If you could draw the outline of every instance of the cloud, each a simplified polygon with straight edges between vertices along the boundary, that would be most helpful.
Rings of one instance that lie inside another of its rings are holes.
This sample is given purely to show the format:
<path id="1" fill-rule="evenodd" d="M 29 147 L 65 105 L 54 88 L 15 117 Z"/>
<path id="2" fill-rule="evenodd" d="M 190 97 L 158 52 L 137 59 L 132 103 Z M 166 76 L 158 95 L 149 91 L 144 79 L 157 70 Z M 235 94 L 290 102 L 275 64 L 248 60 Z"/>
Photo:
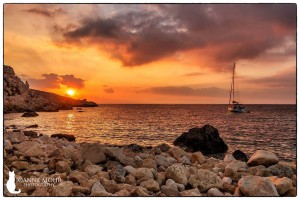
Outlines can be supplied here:
<path id="1" fill-rule="evenodd" d="M 80 78 L 77 78 L 73 75 L 59 75 L 54 73 L 51 73 L 47 74 L 42 74 L 42 77 L 44 78 L 38 79 L 32 79 L 34 78 L 27 79 L 28 82 L 30 86 L 34 88 L 45 89 L 50 89 L 61 88 L 61 85 L 63 85 L 67 87 L 75 88 L 79 89 L 84 87 L 84 80 Z"/>
<path id="2" fill-rule="evenodd" d="M 36 7 L 37 8 L 33 8 L 25 10 L 23 11 L 28 12 L 34 14 L 40 15 L 46 17 L 54 17 L 61 14 L 64 14 L 65 12 L 62 8 L 48 9 Z"/>
<path id="3" fill-rule="evenodd" d="M 113 88 L 106 86 L 108 85 L 103 85 L 104 88 L 103 91 L 110 94 L 114 93 L 114 92 Z"/>
<path id="4" fill-rule="evenodd" d="M 207 57 L 216 62 L 231 63 L 235 60 L 244 59 L 254 59 L 271 49 L 282 46 L 286 43 L 286 37 L 295 42 L 296 36 L 296 4 L 186 4 L 182 5 L 172 4 L 163 4 L 157 5 L 153 4 L 153 9 L 144 9 L 142 8 L 138 11 L 132 11 L 124 13 L 120 11 L 107 18 L 103 17 L 93 17 L 93 12 L 89 18 L 85 18 L 76 26 L 72 28 L 62 27 L 57 29 L 64 39 L 55 42 L 59 45 L 65 44 L 79 46 L 92 46 L 109 53 L 112 57 L 121 61 L 124 66 L 140 66 L 172 55 L 179 51 L 185 51 L 194 49 L 198 49 L 203 52 L 203 56 Z M 296 55 L 293 50 L 291 55 Z M 286 50 L 291 52 L 291 48 Z"/>
<path id="5" fill-rule="evenodd" d="M 189 77 L 196 76 L 200 76 L 205 74 L 201 72 L 191 72 L 193 73 L 189 73 L 183 74 L 183 76 L 187 76 Z"/>
<path id="6" fill-rule="evenodd" d="M 203 96 L 216 97 L 223 96 L 228 94 L 228 91 L 220 88 L 215 87 L 205 88 L 193 88 L 185 86 L 165 86 L 161 87 L 155 87 L 149 88 L 141 92 L 149 92 L 157 94 L 165 95 L 184 96 Z"/>

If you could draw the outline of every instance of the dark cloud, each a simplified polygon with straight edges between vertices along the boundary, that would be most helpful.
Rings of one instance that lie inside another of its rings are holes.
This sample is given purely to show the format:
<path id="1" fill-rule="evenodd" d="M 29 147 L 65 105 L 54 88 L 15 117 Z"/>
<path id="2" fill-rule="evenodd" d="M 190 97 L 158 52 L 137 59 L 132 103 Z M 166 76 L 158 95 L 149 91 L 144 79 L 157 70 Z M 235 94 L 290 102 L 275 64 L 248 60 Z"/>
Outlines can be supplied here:
<path id="1" fill-rule="evenodd" d="M 296 4 L 161 4 L 152 6 L 157 9 L 149 10 L 143 10 L 125 13 L 118 13 L 109 18 L 87 18 L 82 20 L 81 25 L 71 28 L 60 28 L 60 32 L 65 39 L 58 42 L 74 45 L 92 45 L 107 52 L 113 57 L 120 60 L 124 66 L 139 66 L 171 55 L 179 51 L 195 49 L 201 49 L 205 56 L 217 62 L 227 63 L 231 63 L 235 60 L 244 59 L 253 59 L 265 53 L 269 50 L 276 47 L 284 46 L 287 37 L 294 42 L 296 37 Z"/>
<path id="2" fill-rule="evenodd" d="M 228 91 L 220 88 L 215 87 L 205 88 L 193 88 L 185 86 L 165 86 L 161 87 L 154 87 L 147 89 L 141 92 L 148 92 L 165 95 L 185 96 L 201 96 L 218 97 L 223 96 L 228 94 Z"/>
<path id="3" fill-rule="evenodd" d="M 73 75 L 60 75 L 53 73 L 49 73 L 51 74 L 42 74 L 42 77 L 44 78 L 38 79 L 32 79 L 34 78 L 27 79 L 27 80 L 31 87 L 41 89 L 45 89 L 45 88 L 49 89 L 60 88 L 62 84 L 63 85 L 67 87 L 76 88 L 83 88 L 84 86 L 84 80 L 80 78 L 77 78 Z"/>
<path id="4" fill-rule="evenodd" d="M 62 8 L 48 9 L 36 7 L 37 8 L 33 8 L 25 10 L 23 11 L 35 14 L 40 15 L 47 17 L 53 17 L 60 14 L 64 14 L 65 12 Z"/>

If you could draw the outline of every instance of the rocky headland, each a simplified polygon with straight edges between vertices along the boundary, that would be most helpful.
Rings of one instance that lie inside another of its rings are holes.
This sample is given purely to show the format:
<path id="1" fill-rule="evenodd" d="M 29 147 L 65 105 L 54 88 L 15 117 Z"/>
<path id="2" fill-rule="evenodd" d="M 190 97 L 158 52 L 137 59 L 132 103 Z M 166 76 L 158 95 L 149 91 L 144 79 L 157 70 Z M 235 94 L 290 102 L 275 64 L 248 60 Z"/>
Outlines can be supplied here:
<path id="1" fill-rule="evenodd" d="M 50 112 L 69 109 L 72 109 L 72 107 L 92 107 L 99 106 L 95 103 L 90 101 L 85 100 L 76 100 L 71 98 L 58 95 L 53 93 L 32 89 L 30 89 L 28 82 L 24 83 L 18 76 L 16 76 L 14 71 L 12 67 L 5 65 L 4 64 L 3 73 L 4 80 L 3 83 L 4 107 L 4 113 L 18 112 L 35 111 L 41 111 Z"/>
<path id="2" fill-rule="evenodd" d="M 16 190 L 21 189 L 21 194 L 10 194 L 4 186 L 4 196 L 161 196 L 286 196 L 296 196 L 296 162 L 290 162 L 280 161 L 274 153 L 262 150 L 258 150 L 248 158 L 240 151 L 235 152 L 235 155 L 227 154 L 220 160 L 198 151 L 188 152 L 179 147 L 163 144 L 153 147 L 144 147 L 134 144 L 120 147 L 95 143 L 76 143 L 76 138 L 69 135 L 58 134 L 50 136 L 39 134 L 33 131 L 19 130 L 15 127 L 4 130 L 4 184 L 8 183 L 9 171 L 15 171 Z M 53 184 L 39 185 L 33 181 L 38 180 L 55 180 Z"/>

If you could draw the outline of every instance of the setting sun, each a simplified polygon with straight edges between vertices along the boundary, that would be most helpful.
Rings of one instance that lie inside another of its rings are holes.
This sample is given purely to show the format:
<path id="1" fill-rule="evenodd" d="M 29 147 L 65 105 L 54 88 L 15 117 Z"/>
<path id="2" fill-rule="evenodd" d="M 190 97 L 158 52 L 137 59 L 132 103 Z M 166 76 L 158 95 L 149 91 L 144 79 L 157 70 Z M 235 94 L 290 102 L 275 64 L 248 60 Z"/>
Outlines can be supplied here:
<path id="1" fill-rule="evenodd" d="M 69 89 L 65 92 L 70 96 L 75 96 L 73 95 L 77 92 L 76 91 L 72 89 Z"/>

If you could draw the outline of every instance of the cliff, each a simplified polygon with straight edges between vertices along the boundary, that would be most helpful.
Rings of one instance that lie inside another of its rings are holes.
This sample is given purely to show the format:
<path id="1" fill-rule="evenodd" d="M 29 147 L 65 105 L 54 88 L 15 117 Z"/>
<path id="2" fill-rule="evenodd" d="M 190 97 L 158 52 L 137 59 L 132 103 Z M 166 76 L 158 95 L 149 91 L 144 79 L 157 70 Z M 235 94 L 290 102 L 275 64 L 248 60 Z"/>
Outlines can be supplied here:
<path id="1" fill-rule="evenodd" d="M 72 107 L 94 107 L 99 106 L 95 103 L 90 101 L 82 100 L 76 100 L 71 98 L 58 95 L 53 93 L 31 89 L 30 90 L 28 82 L 24 83 L 19 77 L 16 76 L 12 67 L 4 65 L 3 74 L 4 80 L 3 84 L 4 104 L 4 113 L 17 112 L 22 112 L 30 110 L 39 111 L 55 111 L 67 109 L 72 109 Z"/>

